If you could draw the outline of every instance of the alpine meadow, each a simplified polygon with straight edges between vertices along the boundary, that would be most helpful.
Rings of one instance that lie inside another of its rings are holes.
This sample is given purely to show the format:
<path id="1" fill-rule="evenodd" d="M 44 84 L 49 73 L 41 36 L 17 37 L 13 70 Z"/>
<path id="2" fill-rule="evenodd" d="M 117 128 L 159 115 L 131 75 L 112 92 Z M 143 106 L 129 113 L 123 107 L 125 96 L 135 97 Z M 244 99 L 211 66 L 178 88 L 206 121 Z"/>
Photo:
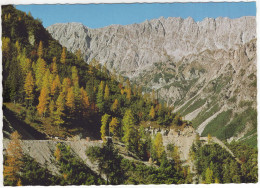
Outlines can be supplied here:
<path id="1" fill-rule="evenodd" d="M 256 16 L 246 15 L 234 18 L 224 17 L 208 17 L 196 22 L 192 17 L 183 18 L 175 16 L 147 19 L 139 23 L 125 24 L 109 24 L 105 27 L 91 28 L 77 21 L 64 23 L 54 22 L 46 27 L 44 19 L 34 17 L 33 8 L 44 6 L 40 5 L 31 6 L 32 12 L 23 12 L 21 6 L 2 5 L 2 91 L 3 103 L 3 182 L 5 186 L 38 185 L 88 185 L 195 184 L 258 183 L 257 112 L 257 49 Z M 94 8 L 119 6 L 126 7 L 121 4 L 95 4 Z M 130 6 L 163 6 L 158 4 L 136 4 Z M 206 3 L 186 3 L 198 6 Z M 82 9 L 91 5 L 76 5 Z M 59 5 L 48 5 L 53 9 Z M 168 5 L 175 7 L 174 3 Z M 68 11 L 64 6 L 64 12 Z"/>

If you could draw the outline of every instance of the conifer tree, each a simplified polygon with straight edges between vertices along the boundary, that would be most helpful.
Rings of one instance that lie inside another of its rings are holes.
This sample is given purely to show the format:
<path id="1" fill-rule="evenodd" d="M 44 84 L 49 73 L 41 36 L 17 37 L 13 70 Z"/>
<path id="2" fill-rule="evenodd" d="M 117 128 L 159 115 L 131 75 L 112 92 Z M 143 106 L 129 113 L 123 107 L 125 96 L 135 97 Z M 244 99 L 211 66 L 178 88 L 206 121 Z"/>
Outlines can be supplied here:
<path id="1" fill-rule="evenodd" d="M 72 82 L 74 86 L 75 87 L 79 85 L 79 82 L 78 71 L 76 67 L 77 66 L 73 66 L 71 70 L 72 70 Z"/>
<path id="2" fill-rule="evenodd" d="M 107 100 L 109 99 L 109 88 L 107 84 L 106 84 L 104 96 L 104 99 Z"/>
<path id="3" fill-rule="evenodd" d="M 126 98 L 129 102 L 131 99 L 131 88 L 129 87 L 127 88 L 126 89 Z"/>
<path id="4" fill-rule="evenodd" d="M 80 49 L 78 49 L 75 54 L 77 58 L 77 60 L 81 60 L 82 58 L 82 54 Z"/>
<path id="5" fill-rule="evenodd" d="M 104 99 L 103 95 L 104 97 L 103 90 L 104 85 L 102 80 L 101 82 L 98 89 L 97 98 L 96 103 L 98 104 L 96 104 L 100 112 L 103 112 L 104 110 L 104 101 L 103 97 Z"/>
<path id="6" fill-rule="evenodd" d="M 46 63 L 43 59 L 39 58 L 36 63 L 36 73 L 35 71 L 36 84 L 38 87 L 38 89 L 39 91 L 42 87 L 42 80 L 46 70 Z"/>
<path id="7" fill-rule="evenodd" d="M 37 106 L 37 110 L 39 115 L 41 116 L 45 116 L 45 111 L 46 113 L 48 103 L 49 95 L 48 89 L 45 87 L 44 86 L 41 90 L 39 98 L 39 104 Z"/>
<path id="8" fill-rule="evenodd" d="M 119 105 L 118 100 L 119 99 L 115 99 L 115 100 L 111 107 L 111 111 L 116 112 L 118 108 Z"/>
<path id="9" fill-rule="evenodd" d="M 3 58 L 4 56 L 8 58 L 9 57 L 10 49 L 10 38 L 6 37 L 3 37 L 2 40 L 2 48 Z"/>
<path id="10" fill-rule="evenodd" d="M 56 61 L 56 57 L 54 57 L 53 60 L 51 67 L 52 68 L 52 72 L 55 76 L 58 72 L 58 69 Z"/>
<path id="11" fill-rule="evenodd" d="M 59 80 L 59 75 L 56 75 L 55 79 L 53 81 L 51 88 L 51 95 L 55 95 L 60 89 L 61 87 L 60 78 Z"/>
<path id="12" fill-rule="evenodd" d="M 56 161 L 60 161 L 61 159 L 61 155 L 60 144 L 59 142 L 56 146 L 56 150 L 55 150 L 54 154 Z"/>
<path id="13" fill-rule="evenodd" d="M 63 65 L 64 64 L 66 63 L 66 48 L 63 47 L 60 61 Z"/>
<path id="14" fill-rule="evenodd" d="M 205 183 L 207 184 L 211 184 L 213 179 L 213 171 L 208 167 L 205 174 Z"/>
<path id="15" fill-rule="evenodd" d="M 20 53 L 21 49 L 19 41 L 16 41 L 15 45 L 18 55 Z"/>
<path id="16" fill-rule="evenodd" d="M 70 87 L 68 90 L 68 92 L 66 98 L 66 106 L 70 109 L 71 113 L 75 111 L 75 98 L 73 90 L 73 87 Z"/>
<path id="17" fill-rule="evenodd" d="M 109 130 L 113 135 L 114 137 L 118 137 L 119 135 L 118 125 L 119 123 L 116 117 L 112 117 L 112 119 L 110 123 L 109 124 Z"/>
<path id="18" fill-rule="evenodd" d="M 160 159 L 161 159 L 162 155 L 164 151 L 163 141 L 161 133 L 159 133 L 161 132 L 157 133 L 154 141 L 154 146 L 156 153 L 157 158 Z"/>
<path id="19" fill-rule="evenodd" d="M 43 45 L 42 41 L 40 41 L 39 46 L 37 52 L 38 57 L 41 58 L 43 57 Z"/>
<path id="20" fill-rule="evenodd" d="M 25 81 L 24 86 L 24 90 L 26 94 L 25 100 L 26 98 L 29 102 L 33 101 L 34 97 L 33 88 L 34 90 L 34 82 L 31 70 L 27 75 Z"/>
<path id="21" fill-rule="evenodd" d="M 153 121 L 154 117 L 155 119 L 155 110 L 153 106 L 151 106 L 151 109 L 149 115 Z"/>
<path id="22" fill-rule="evenodd" d="M 65 96 L 63 92 L 60 92 L 60 94 L 58 98 L 57 97 L 56 106 L 56 110 L 54 114 L 54 124 L 58 126 L 64 123 L 63 117 L 64 115 L 65 101 L 64 103 L 65 97 Z"/>
<path id="23" fill-rule="evenodd" d="M 55 110 L 54 112 L 55 108 L 55 104 L 53 100 L 51 100 L 49 107 L 50 117 L 53 117 Z"/>
<path id="24" fill-rule="evenodd" d="M 129 108 L 129 110 L 126 110 L 126 111 L 123 118 L 122 122 L 123 126 L 123 137 L 122 139 L 128 149 L 131 147 L 131 144 L 134 133 L 134 118 L 132 114 L 132 112 Z"/>
<path id="25" fill-rule="evenodd" d="M 87 112 L 90 106 L 89 99 L 87 93 L 84 89 L 83 86 L 80 90 L 81 96 L 80 94 L 81 100 L 81 104 L 84 117 L 85 116 L 87 115 Z"/>
<path id="26" fill-rule="evenodd" d="M 50 87 L 51 89 L 50 84 L 51 84 L 50 81 L 52 82 L 52 80 L 51 75 L 49 70 L 48 68 L 45 72 L 45 73 L 42 80 L 42 87 L 45 87 L 48 91 L 49 93 L 50 91 Z"/>
<path id="27" fill-rule="evenodd" d="M 62 92 L 66 95 L 68 91 L 68 90 L 71 86 L 71 80 L 68 78 L 64 78 L 62 84 Z"/>
<path id="28" fill-rule="evenodd" d="M 11 140 L 9 143 L 6 152 L 7 150 L 7 157 L 5 162 L 4 163 L 4 167 L 3 174 L 5 179 L 13 185 L 17 185 L 17 184 L 19 180 L 19 175 L 21 168 L 23 164 L 22 160 L 23 156 L 23 154 L 20 142 L 21 137 L 17 131 L 16 131 L 11 134 Z"/>
<path id="29" fill-rule="evenodd" d="M 101 119 L 101 131 L 100 129 L 101 134 L 101 138 L 105 144 L 106 140 L 105 136 L 107 136 L 107 128 L 108 120 L 110 116 L 111 115 L 105 114 L 104 114 Z"/>

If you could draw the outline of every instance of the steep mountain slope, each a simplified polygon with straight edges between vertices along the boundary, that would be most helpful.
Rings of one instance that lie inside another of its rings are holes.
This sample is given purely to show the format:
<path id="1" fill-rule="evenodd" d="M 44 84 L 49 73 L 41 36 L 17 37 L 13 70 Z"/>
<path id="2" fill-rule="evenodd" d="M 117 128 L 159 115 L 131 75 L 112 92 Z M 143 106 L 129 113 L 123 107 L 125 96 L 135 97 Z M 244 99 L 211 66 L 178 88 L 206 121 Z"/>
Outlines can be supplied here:
<path id="1" fill-rule="evenodd" d="M 185 115 L 185 119 L 192 120 L 199 133 L 203 135 L 210 133 L 222 139 L 239 139 L 256 133 L 256 24 L 255 17 L 242 17 L 237 19 L 221 18 L 216 19 L 208 18 L 196 23 L 192 18 L 183 19 L 179 18 L 161 18 L 125 26 L 115 25 L 97 29 L 90 29 L 78 23 L 55 24 L 47 28 L 51 35 L 70 51 L 75 52 L 79 48 L 88 64 L 94 57 L 102 64 L 106 63 L 109 70 L 115 69 L 119 73 L 130 78 L 133 83 L 143 86 L 143 92 L 157 91 L 160 99 L 175 107 L 175 111 Z M 256 144 L 256 135 L 250 137 Z"/>

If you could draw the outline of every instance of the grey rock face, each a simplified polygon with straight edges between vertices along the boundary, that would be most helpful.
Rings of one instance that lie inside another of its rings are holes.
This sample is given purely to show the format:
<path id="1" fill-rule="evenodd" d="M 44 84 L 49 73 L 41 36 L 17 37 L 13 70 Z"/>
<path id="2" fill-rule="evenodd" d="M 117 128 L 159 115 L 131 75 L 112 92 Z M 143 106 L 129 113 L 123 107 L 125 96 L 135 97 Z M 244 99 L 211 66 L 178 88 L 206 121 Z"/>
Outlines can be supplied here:
<path id="1" fill-rule="evenodd" d="M 91 29 L 79 23 L 75 23 L 55 24 L 47 28 L 51 35 L 56 39 L 64 46 L 73 52 L 80 49 L 84 56 L 84 58 L 88 63 L 95 57 L 101 64 L 108 63 L 108 68 L 114 68 L 125 76 L 132 77 L 138 75 L 141 69 L 145 69 L 156 62 L 164 62 L 170 60 L 178 61 L 185 56 L 192 54 L 197 54 L 207 49 L 212 50 L 222 49 L 226 50 L 237 47 L 246 43 L 256 37 L 256 24 L 255 17 L 243 17 L 236 19 L 223 18 L 221 17 L 215 19 L 207 18 L 200 22 L 196 22 L 190 17 L 186 19 L 170 17 L 166 19 L 162 17 L 161 18 L 143 22 L 144 23 L 123 26 L 119 25 L 112 25 L 104 28 L 96 29 Z"/>

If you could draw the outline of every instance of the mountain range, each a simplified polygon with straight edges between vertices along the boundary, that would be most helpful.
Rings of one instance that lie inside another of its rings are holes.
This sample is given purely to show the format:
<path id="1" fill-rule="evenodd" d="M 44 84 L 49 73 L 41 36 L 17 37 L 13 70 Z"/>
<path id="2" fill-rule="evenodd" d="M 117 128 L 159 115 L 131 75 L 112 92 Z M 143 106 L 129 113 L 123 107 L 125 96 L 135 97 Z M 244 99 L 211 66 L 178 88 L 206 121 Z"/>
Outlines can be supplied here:
<path id="1" fill-rule="evenodd" d="M 198 133 L 205 137 L 209 133 L 221 139 L 225 139 L 229 141 L 243 139 L 256 144 L 256 21 L 255 17 L 248 16 L 235 19 L 225 18 L 206 18 L 202 21 L 196 22 L 190 17 L 185 19 L 179 18 L 160 18 L 146 21 L 139 24 L 123 25 L 113 25 L 102 28 L 94 29 L 89 28 L 79 23 L 57 23 L 47 28 L 48 32 L 65 47 L 71 52 L 75 52 L 80 49 L 85 61 L 89 64 L 94 58 L 109 69 L 129 78 L 132 83 L 142 86 L 144 92 L 156 91 L 160 100 L 166 101 L 169 105 L 174 106 L 174 111 L 178 112 L 192 122 Z"/>

